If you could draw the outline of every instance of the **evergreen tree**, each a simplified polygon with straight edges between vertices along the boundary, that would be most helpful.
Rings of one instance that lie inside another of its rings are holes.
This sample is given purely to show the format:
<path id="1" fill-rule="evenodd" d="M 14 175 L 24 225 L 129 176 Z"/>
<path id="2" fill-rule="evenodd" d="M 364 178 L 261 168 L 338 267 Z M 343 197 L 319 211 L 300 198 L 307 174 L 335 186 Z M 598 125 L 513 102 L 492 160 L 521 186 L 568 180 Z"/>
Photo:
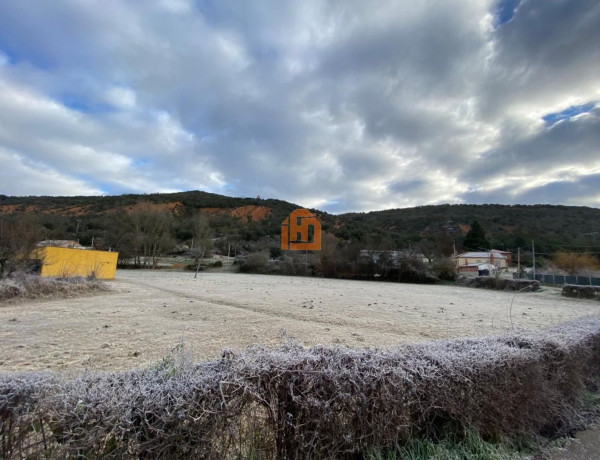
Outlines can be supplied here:
<path id="1" fill-rule="evenodd" d="M 472 250 L 490 249 L 490 244 L 485 235 L 485 231 L 481 225 L 476 221 L 472 221 L 471 228 L 466 235 L 463 243 L 466 249 Z"/>

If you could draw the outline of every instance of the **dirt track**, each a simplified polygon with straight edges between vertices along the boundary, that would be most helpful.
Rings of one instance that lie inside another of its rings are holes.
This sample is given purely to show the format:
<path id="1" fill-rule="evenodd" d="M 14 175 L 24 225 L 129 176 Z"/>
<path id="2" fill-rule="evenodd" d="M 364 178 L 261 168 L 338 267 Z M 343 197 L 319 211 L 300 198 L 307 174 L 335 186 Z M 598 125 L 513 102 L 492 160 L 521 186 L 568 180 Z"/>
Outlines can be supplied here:
<path id="1" fill-rule="evenodd" d="M 281 342 L 281 330 L 304 344 L 342 344 L 350 346 L 390 346 L 403 342 L 500 333 L 513 326 L 519 328 L 539 328 L 588 314 L 600 314 L 600 302 L 562 298 L 557 289 L 546 288 L 542 292 L 517 294 L 511 310 L 512 293 L 445 286 L 435 286 L 219 273 L 201 273 L 196 280 L 191 273 L 156 271 L 119 271 L 115 280 L 108 283 L 113 292 L 92 297 L 0 304 L 0 371 L 56 369 L 123 369 L 148 365 L 159 360 L 181 341 L 200 359 L 218 357 L 223 348 L 242 348 L 255 343 L 275 345 Z"/>

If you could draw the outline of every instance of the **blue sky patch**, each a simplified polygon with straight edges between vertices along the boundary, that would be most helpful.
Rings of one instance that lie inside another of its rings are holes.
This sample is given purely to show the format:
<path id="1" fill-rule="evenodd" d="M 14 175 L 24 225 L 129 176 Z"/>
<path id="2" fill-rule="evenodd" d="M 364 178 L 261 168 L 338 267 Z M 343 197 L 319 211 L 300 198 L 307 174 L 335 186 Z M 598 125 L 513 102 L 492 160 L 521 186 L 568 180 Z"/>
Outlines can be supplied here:
<path id="1" fill-rule="evenodd" d="M 521 2 L 521 0 L 500 0 L 496 5 L 496 11 L 495 24 L 497 27 L 502 25 L 510 21 L 514 17 L 515 11 Z"/>
<path id="2" fill-rule="evenodd" d="M 144 167 L 149 165 L 152 163 L 147 159 L 142 158 L 138 159 L 135 159 L 132 164 L 133 167 Z"/>
<path id="3" fill-rule="evenodd" d="M 0 60 L 6 60 L 6 64 L 12 65 L 16 63 L 16 56 L 5 49 L 4 49 L 0 47 Z"/>
<path id="4" fill-rule="evenodd" d="M 589 112 L 594 109 L 596 105 L 593 101 L 589 103 L 575 106 L 571 106 L 563 111 L 548 114 L 542 117 L 545 123 L 549 126 L 551 126 L 560 121 L 570 119 L 578 115 Z"/>
<path id="5" fill-rule="evenodd" d="M 115 110 L 110 105 L 101 103 L 95 103 L 72 97 L 69 97 L 58 100 L 62 105 L 78 112 L 86 114 L 92 114 L 105 113 L 110 112 Z"/>
<path id="6" fill-rule="evenodd" d="M 54 70 L 54 66 L 47 57 L 43 56 L 42 53 L 29 52 L 25 53 L 20 52 L 17 47 L 11 46 L 3 40 L 3 39 L 0 35 L 0 54 L 1 54 L 8 58 L 8 63 L 11 65 L 16 65 L 20 63 L 28 63 L 34 67 L 41 70 L 51 71 Z"/>

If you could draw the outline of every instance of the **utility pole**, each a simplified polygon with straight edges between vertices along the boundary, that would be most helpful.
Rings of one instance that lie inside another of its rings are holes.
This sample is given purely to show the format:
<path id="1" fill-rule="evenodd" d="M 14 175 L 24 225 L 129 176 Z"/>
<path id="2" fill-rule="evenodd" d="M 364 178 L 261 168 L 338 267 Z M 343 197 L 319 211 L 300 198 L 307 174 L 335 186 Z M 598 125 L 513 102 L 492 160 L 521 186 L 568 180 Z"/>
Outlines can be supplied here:
<path id="1" fill-rule="evenodd" d="M 533 279 L 535 280 L 536 271 L 535 258 L 535 253 L 534 240 L 532 240 L 532 249 L 533 267 Z"/>
<path id="2" fill-rule="evenodd" d="M 520 265 L 520 247 L 518 247 L 518 252 L 517 259 L 518 265 L 517 278 L 519 279 L 521 278 Z"/>

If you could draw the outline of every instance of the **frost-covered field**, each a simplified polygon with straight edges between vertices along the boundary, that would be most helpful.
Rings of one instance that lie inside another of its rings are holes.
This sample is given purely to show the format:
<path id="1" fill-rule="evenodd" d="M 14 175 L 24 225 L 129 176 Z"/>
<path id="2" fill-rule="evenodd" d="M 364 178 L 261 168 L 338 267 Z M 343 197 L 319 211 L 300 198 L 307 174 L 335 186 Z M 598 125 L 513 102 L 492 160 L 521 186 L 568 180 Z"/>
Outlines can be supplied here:
<path id="1" fill-rule="evenodd" d="M 377 346 L 386 347 L 405 342 L 500 333 L 511 327 L 520 328 L 540 328 L 584 315 L 600 313 L 600 301 L 562 298 L 558 289 L 544 287 L 541 292 L 517 294 L 512 305 L 513 293 L 444 286 L 436 286 L 223 273 L 200 273 L 195 280 L 192 273 L 157 271 L 118 271 L 116 280 L 108 282 L 111 292 L 84 298 L 26 301 L 0 305 L 0 370 L 80 369 L 84 368 L 110 370 L 131 368 L 158 361 L 180 342 L 193 351 L 198 359 L 218 357 L 223 348 L 241 349 L 255 343 L 274 345 L 281 342 L 281 331 L 305 345 L 322 344 L 341 344 L 353 347 Z"/>

